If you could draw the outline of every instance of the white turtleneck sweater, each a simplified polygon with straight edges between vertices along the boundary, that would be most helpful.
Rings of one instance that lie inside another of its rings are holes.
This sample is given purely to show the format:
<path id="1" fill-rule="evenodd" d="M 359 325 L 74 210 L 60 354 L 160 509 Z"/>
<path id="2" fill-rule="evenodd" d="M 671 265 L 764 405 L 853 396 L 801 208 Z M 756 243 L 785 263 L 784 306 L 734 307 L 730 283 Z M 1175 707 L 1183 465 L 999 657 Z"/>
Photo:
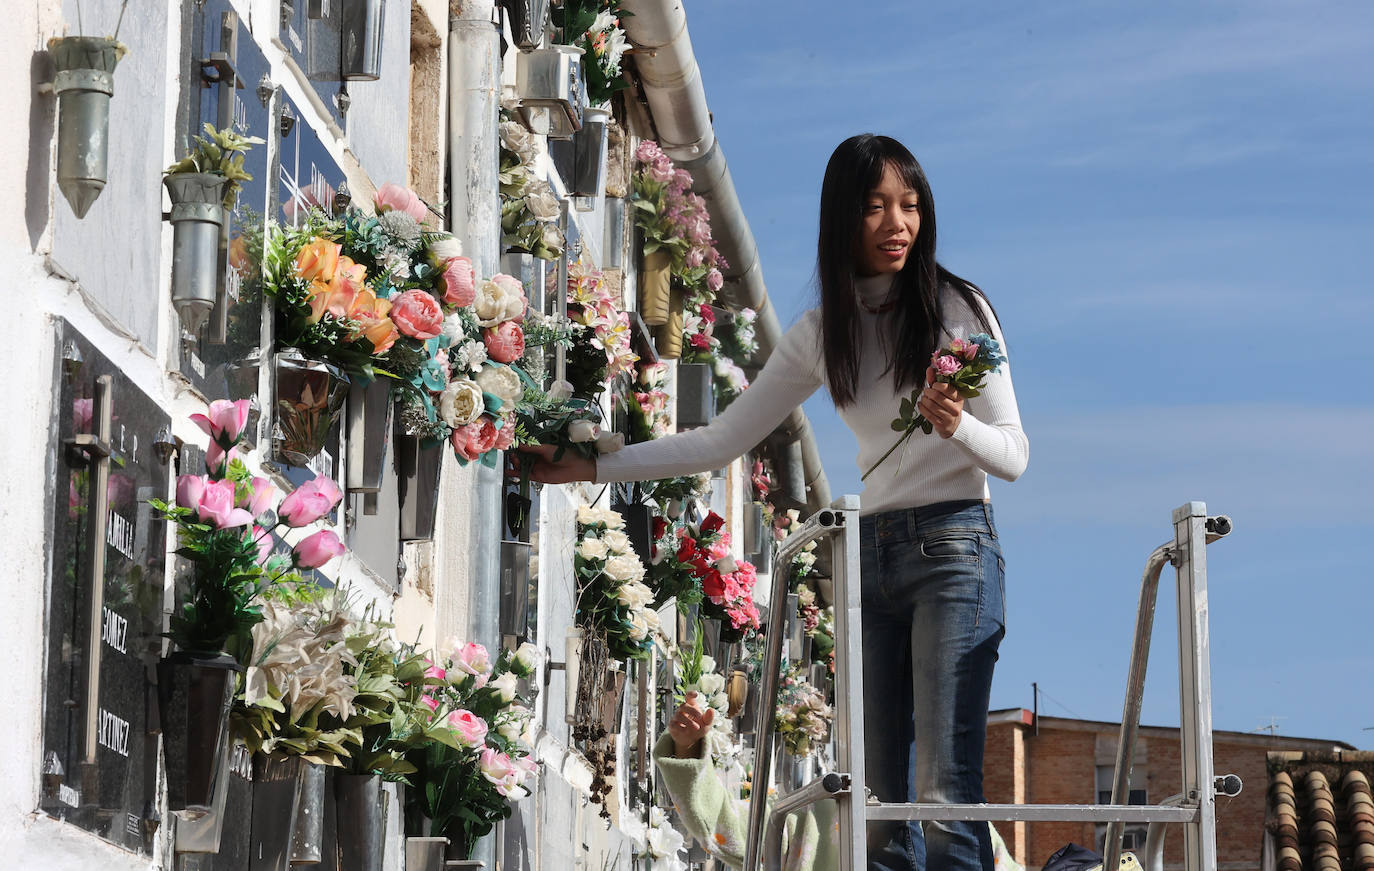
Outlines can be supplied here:
<path id="1" fill-rule="evenodd" d="M 953 500 L 988 499 L 987 474 L 1014 481 L 1027 466 L 1029 448 L 1021 426 L 1008 363 L 999 372 L 987 375 L 981 395 L 965 401 L 959 425 L 949 439 L 917 431 L 869 477 L 861 497 L 861 515 Z M 788 414 L 825 383 L 819 309 L 811 309 L 786 332 L 751 386 L 707 426 L 599 456 L 596 482 L 661 479 L 720 468 L 761 442 Z M 886 368 L 879 328 L 886 315 L 859 307 L 861 360 L 854 403 L 836 410 L 858 439 L 860 472 L 866 472 L 900 436 L 890 427 L 911 387 L 896 391 Z M 958 296 L 946 289 L 941 297 L 947 329 L 940 345 L 983 331 L 981 325 Z M 890 294 L 891 276 L 858 279 L 857 290 L 867 306 L 878 307 Z M 993 322 L 993 337 L 1006 346 L 998 324 Z"/>

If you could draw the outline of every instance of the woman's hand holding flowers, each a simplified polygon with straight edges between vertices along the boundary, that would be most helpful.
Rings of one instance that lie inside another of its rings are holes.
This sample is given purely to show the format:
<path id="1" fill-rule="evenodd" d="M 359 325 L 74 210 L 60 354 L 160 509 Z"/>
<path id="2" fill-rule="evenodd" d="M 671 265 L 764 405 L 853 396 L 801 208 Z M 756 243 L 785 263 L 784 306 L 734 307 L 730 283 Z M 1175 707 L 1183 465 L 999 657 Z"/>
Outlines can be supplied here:
<path id="1" fill-rule="evenodd" d="M 932 366 L 927 368 L 925 376 L 928 385 L 922 393 L 917 404 L 918 409 L 932 425 L 941 438 L 949 439 L 959 426 L 964 401 L 953 384 L 936 381 L 936 369 Z"/>

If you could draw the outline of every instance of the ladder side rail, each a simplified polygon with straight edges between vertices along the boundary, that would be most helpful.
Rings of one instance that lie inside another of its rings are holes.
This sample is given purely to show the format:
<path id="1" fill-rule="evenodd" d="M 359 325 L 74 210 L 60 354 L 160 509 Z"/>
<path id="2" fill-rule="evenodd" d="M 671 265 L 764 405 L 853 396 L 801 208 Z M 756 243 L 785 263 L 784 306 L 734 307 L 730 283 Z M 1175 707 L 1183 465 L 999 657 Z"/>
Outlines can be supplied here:
<path id="1" fill-rule="evenodd" d="M 838 797 L 839 871 L 867 871 L 865 752 L 863 705 L 864 698 L 861 605 L 861 578 L 859 500 L 854 496 L 846 496 L 834 504 L 843 510 L 843 532 L 834 537 L 832 545 L 832 592 L 835 628 L 835 686 L 837 711 L 834 730 L 836 767 L 848 778 L 848 791 Z"/>
<path id="2" fill-rule="evenodd" d="M 831 532 L 835 512 L 822 511 L 812 516 L 778 547 L 775 556 L 769 603 L 769 618 L 765 631 L 765 649 L 760 678 L 760 693 L 755 722 L 755 758 L 750 799 L 743 871 L 758 871 L 761 854 L 761 843 L 767 810 L 766 805 L 772 765 L 773 734 L 783 643 L 788 633 L 788 621 L 794 617 L 786 612 L 787 590 L 792 571 L 792 560 L 807 543 Z"/>
<path id="3" fill-rule="evenodd" d="M 1212 721 L 1206 552 L 1208 521 L 1205 504 L 1194 500 L 1173 512 L 1177 552 L 1181 738 L 1182 748 L 1182 791 L 1187 800 L 1196 804 L 1200 811 L 1197 825 L 1185 827 L 1185 868 L 1189 871 L 1216 871 L 1215 785 L 1212 752 Z"/>
<path id="4" fill-rule="evenodd" d="M 876 803 L 866 805 L 867 820 L 918 820 L 1016 822 L 1083 822 L 1106 823 L 1113 821 L 1140 824 L 1156 823 L 1193 824 L 1199 819 L 1199 810 L 1195 805 L 1173 806 L 1148 805 L 1031 804 L 905 803 Z"/>
<path id="5" fill-rule="evenodd" d="M 848 791 L 848 779 L 837 773 L 830 773 L 814 780 L 777 800 L 768 821 L 763 849 L 763 868 L 767 871 L 780 871 L 782 858 L 782 840 L 788 816 L 815 803 Z"/>
<path id="6" fill-rule="evenodd" d="M 1116 756 L 1111 801 L 1112 806 L 1128 804 L 1129 785 L 1134 759 L 1134 748 L 1137 738 L 1160 579 L 1164 565 L 1172 560 L 1175 549 L 1173 541 L 1156 548 L 1149 556 L 1142 578 L 1139 604 Z M 1116 868 L 1119 860 L 1124 823 L 1120 820 L 1108 823 L 1104 841 L 1104 868 Z"/>

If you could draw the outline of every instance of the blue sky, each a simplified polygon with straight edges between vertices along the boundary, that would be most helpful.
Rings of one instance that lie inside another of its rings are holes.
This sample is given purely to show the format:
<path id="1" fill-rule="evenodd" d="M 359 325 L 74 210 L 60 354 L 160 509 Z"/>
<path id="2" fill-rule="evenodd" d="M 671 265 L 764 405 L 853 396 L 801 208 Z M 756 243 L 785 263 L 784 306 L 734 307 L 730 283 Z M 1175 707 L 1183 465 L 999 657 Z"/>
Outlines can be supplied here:
<path id="1" fill-rule="evenodd" d="M 1031 453 L 1030 469 L 1015 485 L 995 482 L 993 494 L 1008 565 L 1009 626 L 993 694 L 993 707 L 1032 706 L 1031 681 L 1042 686 L 1042 714 L 1119 720 L 1142 565 L 1150 550 L 1171 537 L 1170 511 L 1193 498 L 1235 518 L 1236 532 L 1209 550 L 1215 727 L 1246 732 L 1275 724 L 1279 733 L 1374 745 L 1374 658 L 1369 645 L 1374 580 L 1374 355 L 1367 338 L 1374 324 L 1374 5 L 1363 2 L 924 4 L 690 0 L 687 18 L 717 130 L 759 246 L 770 294 L 785 326 L 810 305 L 817 199 L 824 163 L 839 140 L 861 130 L 894 135 L 916 152 L 934 187 L 941 262 L 984 287 L 1001 314 Z M 1143 720 L 1154 725 L 1178 723 L 1172 570 L 1165 570 Z M 806 404 L 835 494 L 859 490 L 855 442 L 822 393 Z"/>

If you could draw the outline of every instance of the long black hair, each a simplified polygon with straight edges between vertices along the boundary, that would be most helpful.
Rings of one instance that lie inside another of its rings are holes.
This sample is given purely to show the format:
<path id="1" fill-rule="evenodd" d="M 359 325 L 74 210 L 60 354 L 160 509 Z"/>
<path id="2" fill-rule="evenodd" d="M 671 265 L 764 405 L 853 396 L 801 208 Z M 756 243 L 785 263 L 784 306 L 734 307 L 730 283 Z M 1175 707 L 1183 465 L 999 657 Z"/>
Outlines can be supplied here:
<path id="1" fill-rule="evenodd" d="M 835 150 L 827 165 L 821 190 L 816 272 L 821 304 L 823 354 L 831 397 L 837 406 L 847 406 L 855 400 L 860 360 L 858 305 L 855 283 L 856 254 L 862 227 L 863 208 L 871 191 L 877 187 L 887 166 L 892 166 L 917 195 L 920 225 L 907 260 L 894 282 L 898 290 L 885 337 L 888 356 L 887 372 L 892 372 L 895 389 L 921 385 L 932 354 L 937 350 L 944 325 L 940 288 L 948 287 L 963 300 L 987 332 L 993 331 L 983 307 L 993 310 L 978 286 L 949 272 L 936 261 L 936 218 L 929 184 L 919 162 L 903 144 L 885 135 L 859 134 L 844 141 Z"/>

